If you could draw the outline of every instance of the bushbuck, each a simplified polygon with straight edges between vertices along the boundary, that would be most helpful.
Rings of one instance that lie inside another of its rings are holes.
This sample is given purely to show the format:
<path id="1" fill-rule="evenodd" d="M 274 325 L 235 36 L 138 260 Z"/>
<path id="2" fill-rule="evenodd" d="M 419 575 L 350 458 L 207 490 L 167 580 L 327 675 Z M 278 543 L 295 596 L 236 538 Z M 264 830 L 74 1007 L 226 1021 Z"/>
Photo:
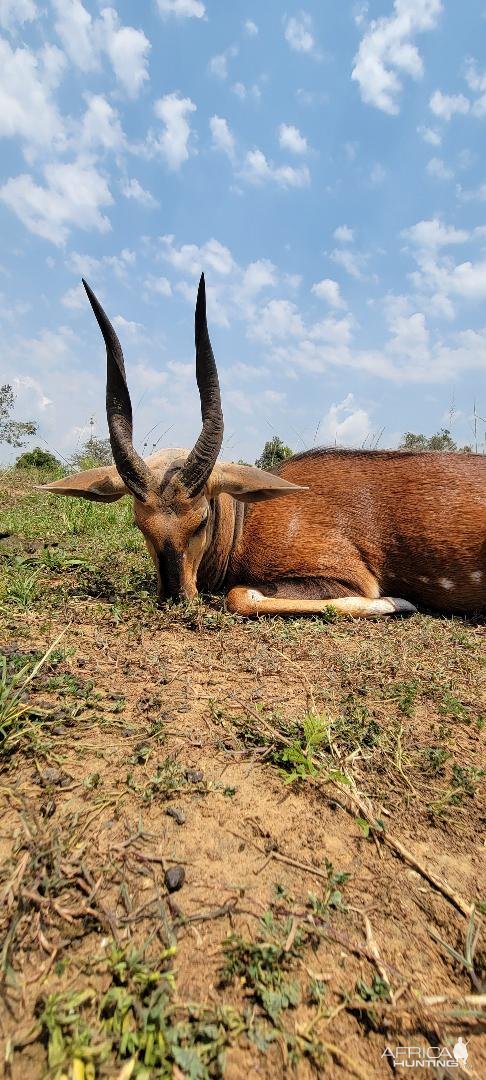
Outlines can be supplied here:
<path id="1" fill-rule="evenodd" d="M 58 494 L 108 502 L 132 495 L 136 523 L 143 534 L 157 572 L 159 602 L 191 600 L 199 592 L 227 591 L 227 610 L 244 616 L 317 614 L 332 606 L 337 612 L 359 617 L 414 613 L 416 602 L 443 613 L 480 612 L 486 609 L 486 457 L 472 454 L 413 453 L 330 449 L 314 449 L 286 460 L 274 473 L 218 460 L 223 438 L 223 418 L 217 370 L 207 328 L 204 274 L 200 279 L 195 316 L 196 374 L 202 413 L 202 430 L 192 450 L 170 448 L 143 459 L 133 447 L 132 412 L 121 345 L 107 316 L 87 283 L 83 282 L 106 345 L 107 357 L 106 408 L 114 465 L 85 471 L 45 485 L 43 489 Z"/>

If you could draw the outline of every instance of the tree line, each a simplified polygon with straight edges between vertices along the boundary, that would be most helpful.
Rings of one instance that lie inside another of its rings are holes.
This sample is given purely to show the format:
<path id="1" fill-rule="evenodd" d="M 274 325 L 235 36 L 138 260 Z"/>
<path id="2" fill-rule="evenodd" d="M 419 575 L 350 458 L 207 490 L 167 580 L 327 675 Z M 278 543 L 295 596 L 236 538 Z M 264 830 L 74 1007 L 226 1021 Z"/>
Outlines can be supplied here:
<path id="1" fill-rule="evenodd" d="M 12 419 L 11 415 L 15 402 L 15 395 L 11 385 L 5 384 L 0 387 L 0 444 L 5 444 L 19 449 L 25 446 L 26 440 L 38 434 L 38 427 L 33 421 L 21 421 Z M 398 449 L 403 451 L 420 452 L 454 452 L 471 453 L 474 448 L 470 445 L 458 446 L 448 428 L 442 428 L 430 437 L 420 433 L 407 432 L 402 436 Z M 98 438 L 93 430 L 81 448 L 72 455 L 68 463 L 70 469 L 77 470 L 87 469 L 105 465 L 111 465 L 113 461 L 109 439 Z M 14 465 L 19 468 L 36 468 L 48 471 L 64 472 L 65 468 L 59 459 L 48 450 L 37 446 L 19 455 Z M 255 462 L 256 467 L 269 470 L 275 468 L 282 462 L 293 455 L 294 451 L 276 434 L 266 442 L 260 455 Z"/>

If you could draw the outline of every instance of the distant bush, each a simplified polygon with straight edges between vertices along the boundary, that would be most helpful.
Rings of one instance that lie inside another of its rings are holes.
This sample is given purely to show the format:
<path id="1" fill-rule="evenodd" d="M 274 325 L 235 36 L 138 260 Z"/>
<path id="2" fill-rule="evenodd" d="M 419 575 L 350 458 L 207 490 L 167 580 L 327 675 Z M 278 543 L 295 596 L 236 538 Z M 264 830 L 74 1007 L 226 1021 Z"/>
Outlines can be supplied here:
<path id="1" fill-rule="evenodd" d="M 76 470 L 86 470 L 103 466 L 109 466 L 113 464 L 113 458 L 109 439 L 101 439 L 92 435 L 85 443 L 72 457 L 70 463 L 72 468 Z"/>
<path id="2" fill-rule="evenodd" d="M 255 461 L 255 465 L 260 468 L 266 470 L 274 468 L 289 457 L 293 456 L 293 452 L 278 436 L 274 436 L 273 438 L 265 443 L 261 456 Z"/>
<path id="3" fill-rule="evenodd" d="M 468 445 L 462 446 L 457 446 L 448 429 L 442 428 L 440 431 L 430 437 L 420 434 L 408 432 L 404 434 L 399 445 L 400 450 L 412 451 L 419 452 L 423 451 L 436 452 L 461 452 L 468 453 L 472 452 L 472 446 Z"/>
<path id="4" fill-rule="evenodd" d="M 35 447 L 30 451 L 25 452 L 18 457 L 15 463 L 15 468 L 25 469 L 34 468 L 46 471 L 56 472 L 63 471 L 61 463 L 52 453 L 39 447 Z"/>

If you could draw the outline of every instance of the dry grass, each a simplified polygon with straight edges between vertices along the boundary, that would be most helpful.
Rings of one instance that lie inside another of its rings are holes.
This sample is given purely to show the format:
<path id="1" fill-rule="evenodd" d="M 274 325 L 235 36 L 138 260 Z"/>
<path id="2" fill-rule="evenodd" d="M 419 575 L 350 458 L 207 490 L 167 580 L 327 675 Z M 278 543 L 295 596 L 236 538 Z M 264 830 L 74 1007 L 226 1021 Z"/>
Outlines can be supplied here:
<path id="1" fill-rule="evenodd" d="M 7 472 L 1 482 L 0 601 L 0 632 L 5 664 L 0 669 L 1 1022 L 11 1080 L 172 1077 L 381 1077 L 387 1074 L 386 1047 L 451 1047 L 460 1034 L 469 1042 L 469 1076 L 485 1076 L 484 844 L 480 818 L 484 807 L 485 635 L 482 623 L 419 615 L 406 622 L 243 621 L 225 615 L 220 599 L 159 612 L 155 609 L 153 576 L 126 503 L 108 507 L 52 500 L 32 493 L 26 480 Z M 179 867 L 183 888 L 170 895 L 167 872 Z"/>

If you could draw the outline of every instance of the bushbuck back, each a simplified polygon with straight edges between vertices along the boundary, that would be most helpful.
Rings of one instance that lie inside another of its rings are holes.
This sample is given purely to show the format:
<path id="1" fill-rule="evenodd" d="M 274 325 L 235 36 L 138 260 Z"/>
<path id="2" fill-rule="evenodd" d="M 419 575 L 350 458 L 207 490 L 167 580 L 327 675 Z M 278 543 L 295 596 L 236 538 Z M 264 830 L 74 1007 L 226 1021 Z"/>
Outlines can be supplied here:
<path id="1" fill-rule="evenodd" d="M 132 446 L 132 413 L 121 346 L 112 325 L 87 283 L 83 283 L 107 346 L 107 418 L 115 465 L 81 472 L 42 487 L 54 493 L 110 502 L 131 494 L 136 522 L 142 531 L 157 571 L 159 601 L 191 599 L 199 592 L 227 591 L 227 609 L 243 615 L 320 613 L 328 606 L 355 617 L 413 613 L 417 603 L 444 613 L 478 613 L 486 610 L 486 457 L 472 454 L 413 453 L 316 449 L 289 459 L 274 472 L 218 461 L 224 430 L 217 370 L 207 329 L 204 275 L 199 286 L 195 317 L 196 377 L 200 395 L 203 429 L 193 449 L 166 449 L 143 460 Z"/>

